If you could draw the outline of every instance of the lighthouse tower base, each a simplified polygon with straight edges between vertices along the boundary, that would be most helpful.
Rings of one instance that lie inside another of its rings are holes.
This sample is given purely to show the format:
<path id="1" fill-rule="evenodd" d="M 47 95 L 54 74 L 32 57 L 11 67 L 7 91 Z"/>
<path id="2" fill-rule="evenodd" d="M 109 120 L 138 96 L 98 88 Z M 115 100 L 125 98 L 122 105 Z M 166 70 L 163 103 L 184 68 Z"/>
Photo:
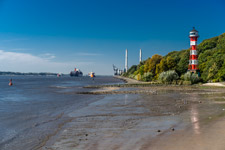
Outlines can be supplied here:
<path id="1" fill-rule="evenodd" d="M 198 77 L 200 77 L 200 70 L 187 70 L 190 72 L 196 74 L 198 74 Z"/>

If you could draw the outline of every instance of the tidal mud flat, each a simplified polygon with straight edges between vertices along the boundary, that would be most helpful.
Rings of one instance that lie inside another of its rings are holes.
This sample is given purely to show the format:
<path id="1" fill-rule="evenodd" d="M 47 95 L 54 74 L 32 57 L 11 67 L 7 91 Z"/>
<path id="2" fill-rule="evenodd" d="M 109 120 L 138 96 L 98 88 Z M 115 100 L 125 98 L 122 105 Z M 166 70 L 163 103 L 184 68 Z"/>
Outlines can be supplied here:
<path id="1" fill-rule="evenodd" d="M 80 109 L 75 110 L 68 114 L 68 117 L 72 119 L 62 127 L 59 132 L 49 138 L 41 148 L 47 150 L 57 150 L 59 149 L 70 150 L 143 150 L 180 149 L 178 150 L 194 149 L 192 150 L 206 149 L 223 150 L 225 146 L 224 140 L 225 138 L 225 89 L 214 87 L 190 86 L 140 86 L 136 87 L 127 85 L 123 87 L 119 86 L 100 86 L 81 90 L 78 92 L 69 92 L 66 94 L 76 94 L 91 95 L 95 96 L 102 95 L 102 98 Z"/>
<path id="2" fill-rule="evenodd" d="M 1 89 L 0 100 L 0 149 L 3 150 L 15 149 L 20 150 L 86 150 L 124 150 L 181 149 L 224 149 L 224 126 L 225 104 L 225 95 L 223 87 L 185 86 L 157 85 L 129 81 L 125 84 L 119 79 L 111 77 L 97 77 L 93 80 L 87 77 L 75 78 L 65 77 L 61 78 L 51 77 L 14 77 L 14 87 L 8 87 L 8 77 L 0 77 L 0 84 Z"/>

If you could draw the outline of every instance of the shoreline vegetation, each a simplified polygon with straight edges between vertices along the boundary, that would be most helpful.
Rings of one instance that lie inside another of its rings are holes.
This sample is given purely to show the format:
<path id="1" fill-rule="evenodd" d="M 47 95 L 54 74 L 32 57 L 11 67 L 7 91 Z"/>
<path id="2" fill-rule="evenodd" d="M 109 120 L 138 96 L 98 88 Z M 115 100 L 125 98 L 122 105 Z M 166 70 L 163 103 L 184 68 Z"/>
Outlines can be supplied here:
<path id="1" fill-rule="evenodd" d="M 179 51 L 173 51 L 169 53 L 165 56 L 163 56 L 156 54 L 146 60 L 139 63 L 141 64 L 131 66 L 127 72 L 122 74 L 122 76 L 126 77 L 140 81 L 151 82 L 158 82 L 166 84 L 176 84 L 180 85 L 184 84 L 184 85 L 200 83 L 215 82 L 221 82 L 225 81 L 225 32 L 219 36 L 204 40 L 197 47 L 198 52 L 199 72 L 195 73 L 188 72 L 188 68 L 190 52 L 190 49 L 183 50 Z"/>
<path id="2" fill-rule="evenodd" d="M 143 86 L 148 85 L 162 85 L 166 86 L 166 85 L 170 86 L 168 85 L 174 85 L 172 84 L 163 84 L 159 82 L 146 82 L 140 81 L 126 77 L 122 76 L 113 76 L 116 78 L 123 80 L 126 84 L 131 85 L 131 86 L 136 84 L 137 86 L 140 85 L 140 86 L 143 85 Z M 219 82 L 215 83 L 201 83 L 192 85 L 190 84 L 186 84 L 188 85 L 195 86 L 193 85 L 206 86 L 212 86 L 225 87 L 225 82 Z M 173 84 L 176 85 L 180 85 L 178 84 Z"/>
<path id="3" fill-rule="evenodd" d="M 75 94 L 82 94 L 99 95 L 103 95 L 122 94 L 140 94 L 153 95 L 157 95 L 158 93 L 158 91 L 163 90 L 167 91 L 168 90 L 187 91 L 193 91 L 201 89 L 214 88 L 223 88 L 225 87 L 225 83 L 218 83 L 192 84 L 185 84 L 187 85 L 181 84 L 182 85 L 174 84 L 165 84 L 158 82 L 146 82 L 140 81 L 133 79 L 121 76 L 115 76 L 113 77 L 121 80 L 125 82 L 125 84 L 121 84 L 101 85 L 92 85 L 82 87 L 85 89 L 90 89 L 87 91 L 83 91 L 72 93 Z M 120 90 L 122 89 L 128 89 L 126 90 Z M 149 87 L 150 89 L 150 90 L 148 89 Z"/>

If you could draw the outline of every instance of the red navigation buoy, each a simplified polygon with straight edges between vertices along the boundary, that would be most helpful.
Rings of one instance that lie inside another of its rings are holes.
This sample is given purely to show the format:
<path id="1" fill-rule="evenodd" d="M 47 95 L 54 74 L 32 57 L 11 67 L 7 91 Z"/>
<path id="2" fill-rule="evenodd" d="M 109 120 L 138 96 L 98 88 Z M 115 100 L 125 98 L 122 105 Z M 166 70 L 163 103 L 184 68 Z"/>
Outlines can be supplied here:
<path id="1" fill-rule="evenodd" d="M 9 84 L 9 86 L 12 86 L 13 85 L 12 80 L 13 79 L 10 79 Z"/>

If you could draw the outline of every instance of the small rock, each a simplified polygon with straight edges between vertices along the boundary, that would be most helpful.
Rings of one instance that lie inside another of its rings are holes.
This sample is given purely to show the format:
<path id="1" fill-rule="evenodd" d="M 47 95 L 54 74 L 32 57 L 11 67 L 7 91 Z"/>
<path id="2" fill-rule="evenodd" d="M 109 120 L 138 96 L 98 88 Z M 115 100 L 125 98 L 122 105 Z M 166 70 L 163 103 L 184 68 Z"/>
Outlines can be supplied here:
<path id="1" fill-rule="evenodd" d="M 159 132 L 161 132 L 161 130 L 156 131 Z"/>
<path id="2" fill-rule="evenodd" d="M 88 136 L 88 134 L 85 135 Z"/>
<path id="3" fill-rule="evenodd" d="M 199 103 L 202 103 L 200 100 Z"/>
<path id="4" fill-rule="evenodd" d="M 212 117 L 209 117 L 210 120 Z"/>
<path id="5" fill-rule="evenodd" d="M 173 128 L 170 130 L 175 131 L 175 129 Z"/>
<path id="6" fill-rule="evenodd" d="M 225 109 L 221 109 L 224 111 Z"/>

